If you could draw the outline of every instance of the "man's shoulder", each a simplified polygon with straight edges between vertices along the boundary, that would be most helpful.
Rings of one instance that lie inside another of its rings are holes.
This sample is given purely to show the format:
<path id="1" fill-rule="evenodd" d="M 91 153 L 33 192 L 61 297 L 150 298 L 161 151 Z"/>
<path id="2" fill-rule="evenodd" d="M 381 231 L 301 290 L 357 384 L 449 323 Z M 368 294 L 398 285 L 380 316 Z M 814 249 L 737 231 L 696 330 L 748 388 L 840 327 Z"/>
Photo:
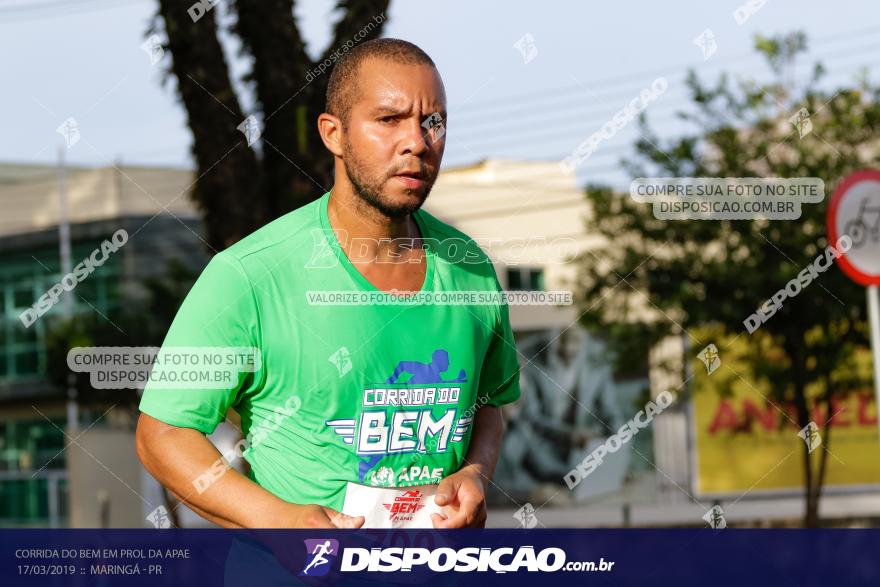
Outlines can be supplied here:
<path id="1" fill-rule="evenodd" d="M 312 230 L 320 230 L 318 211 L 319 199 L 281 216 L 246 236 L 223 251 L 224 256 L 235 258 L 245 266 L 251 265 L 256 261 L 279 254 L 291 256 L 301 253 L 310 254 L 312 246 L 303 247 L 307 240 L 310 244 L 313 238 Z"/>
<path id="2" fill-rule="evenodd" d="M 432 238 L 436 238 L 438 242 L 428 244 L 435 246 L 441 256 L 446 256 L 450 262 L 454 264 L 461 262 L 487 265 L 491 269 L 492 261 L 488 254 L 481 248 L 477 241 L 464 232 L 442 221 L 435 216 L 422 209 L 419 213 L 427 226 Z"/>

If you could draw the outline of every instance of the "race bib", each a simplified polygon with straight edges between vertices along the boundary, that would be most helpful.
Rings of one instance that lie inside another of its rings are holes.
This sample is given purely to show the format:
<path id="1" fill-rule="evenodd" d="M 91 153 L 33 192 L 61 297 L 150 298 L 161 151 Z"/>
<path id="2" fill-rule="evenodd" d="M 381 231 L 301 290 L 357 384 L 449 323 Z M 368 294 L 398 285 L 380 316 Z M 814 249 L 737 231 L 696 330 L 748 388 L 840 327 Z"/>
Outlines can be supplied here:
<path id="1" fill-rule="evenodd" d="M 441 513 L 443 508 L 435 504 L 434 499 L 437 489 L 437 485 L 428 485 L 398 488 L 385 488 L 369 486 L 348 482 L 342 513 L 351 516 L 365 516 L 364 528 L 433 528 L 431 513 Z"/>

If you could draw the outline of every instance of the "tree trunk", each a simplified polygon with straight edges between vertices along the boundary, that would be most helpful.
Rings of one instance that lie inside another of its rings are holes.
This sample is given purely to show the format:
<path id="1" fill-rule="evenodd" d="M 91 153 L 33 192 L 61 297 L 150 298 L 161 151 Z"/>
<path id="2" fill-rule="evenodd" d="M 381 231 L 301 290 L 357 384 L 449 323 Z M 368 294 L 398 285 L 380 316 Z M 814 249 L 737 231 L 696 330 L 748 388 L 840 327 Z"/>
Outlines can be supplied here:
<path id="1" fill-rule="evenodd" d="M 244 48 L 253 58 L 253 68 L 245 80 L 253 82 L 258 105 L 263 114 L 262 142 L 262 166 L 264 174 L 263 195 L 267 204 L 268 221 L 312 201 L 330 187 L 314 176 L 312 159 L 317 155 L 322 155 L 323 147 L 314 141 L 317 134 L 315 120 L 302 115 L 301 106 L 314 89 L 306 78 L 312 64 L 305 51 L 305 47 L 294 18 L 292 0 L 237 0 L 235 4 L 238 18 L 235 30 L 241 39 Z"/>
<path id="2" fill-rule="evenodd" d="M 234 32 L 239 35 L 244 50 L 253 57 L 252 71 L 243 80 L 252 84 L 257 100 L 256 120 L 261 126 L 262 152 L 260 161 L 237 126 L 246 119 L 231 84 L 223 51 L 218 39 L 215 16 L 217 8 L 208 8 L 194 23 L 188 11 L 192 6 L 192 0 L 159 0 L 159 13 L 163 19 L 179 93 L 193 134 L 193 149 L 199 177 L 192 194 L 207 226 L 207 244 L 215 253 L 279 216 L 314 200 L 331 187 L 333 179 L 333 159 L 325 150 L 316 126 L 316 118 L 323 110 L 330 70 L 306 80 L 314 64 L 307 54 L 293 14 L 294 0 L 236 1 L 237 18 Z M 343 13 L 333 28 L 334 38 L 320 58 L 334 61 L 356 44 L 382 36 L 389 0 L 338 0 L 335 9 Z"/>
<path id="3" fill-rule="evenodd" d="M 194 23 L 187 11 L 193 3 L 189 0 L 159 0 L 159 12 L 163 18 L 171 57 L 171 69 L 177 80 L 177 88 L 186 112 L 193 139 L 192 151 L 196 161 L 198 175 L 193 187 L 193 197 L 203 216 L 206 228 L 206 244 L 215 254 L 262 225 L 265 218 L 265 204 L 258 196 L 260 174 L 255 153 L 237 127 L 245 118 L 230 82 L 226 60 L 217 36 L 215 9 L 209 10 Z"/>
<path id="4" fill-rule="evenodd" d="M 811 420 L 810 410 L 807 404 L 805 375 L 806 371 L 806 360 L 802 333 L 793 332 L 786 335 L 786 349 L 791 362 L 792 383 L 797 420 L 799 431 L 808 426 Z M 814 489 L 814 480 L 812 462 L 808 442 L 802 442 L 802 458 L 804 473 L 804 526 L 810 528 L 818 527 L 819 523 L 818 514 L 818 497 Z"/>
<path id="5" fill-rule="evenodd" d="M 832 407 L 832 401 L 833 393 L 832 382 L 830 373 L 826 373 L 825 378 L 825 393 L 823 394 L 822 403 L 825 409 L 825 421 L 822 426 L 822 444 L 818 471 L 812 485 L 814 495 L 811 503 L 814 509 L 811 516 L 816 520 L 817 526 L 819 521 L 819 506 L 826 476 L 827 464 L 830 447 L 830 440 L 831 420 L 833 416 Z"/>

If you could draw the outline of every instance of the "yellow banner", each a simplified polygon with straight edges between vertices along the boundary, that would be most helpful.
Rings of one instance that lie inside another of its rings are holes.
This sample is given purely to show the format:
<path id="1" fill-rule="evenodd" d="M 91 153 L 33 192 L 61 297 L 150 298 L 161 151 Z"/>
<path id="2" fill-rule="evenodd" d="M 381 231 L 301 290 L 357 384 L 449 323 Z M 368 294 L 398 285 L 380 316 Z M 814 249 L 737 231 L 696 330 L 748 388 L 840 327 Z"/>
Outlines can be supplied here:
<path id="1" fill-rule="evenodd" d="M 793 405 L 776 404 L 756 388 L 746 385 L 733 385 L 731 396 L 723 397 L 711 384 L 711 377 L 699 377 L 694 396 L 694 419 L 697 462 L 696 471 L 697 494 L 742 494 L 770 490 L 803 490 L 803 453 L 809 431 L 800 433 Z M 834 399 L 829 413 L 821 406 L 811 405 L 811 419 L 819 429 L 812 434 L 813 449 L 810 454 L 815 472 L 821 454 L 827 450 L 826 487 L 880 484 L 880 443 L 878 439 L 877 414 L 873 391 L 866 389 Z M 828 438 L 823 438 L 826 421 L 830 424 Z"/>

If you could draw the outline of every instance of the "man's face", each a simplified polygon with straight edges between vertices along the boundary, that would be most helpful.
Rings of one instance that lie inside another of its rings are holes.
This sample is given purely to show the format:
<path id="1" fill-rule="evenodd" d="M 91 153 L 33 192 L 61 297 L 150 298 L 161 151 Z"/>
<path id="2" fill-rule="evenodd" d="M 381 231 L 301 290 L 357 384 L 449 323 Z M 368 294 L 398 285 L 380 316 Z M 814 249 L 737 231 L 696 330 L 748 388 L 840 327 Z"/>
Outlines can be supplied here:
<path id="1" fill-rule="evenodd" d="M 424 65 L 405 65 L 379 59 L 368 59 L 359 67 L 358 94 L 351 108 L 348 122 L 343 132 L 344 167 L 356 193 L 367 203 L 388 217 L 399 218 L 418 210 L 427 197 L 436 179 L 445 146 L 446 100 L 442 81 L 434 68 Z M 431 125 L 429 119 L 434 112 L 440 114 L 439 126 Z"/>

